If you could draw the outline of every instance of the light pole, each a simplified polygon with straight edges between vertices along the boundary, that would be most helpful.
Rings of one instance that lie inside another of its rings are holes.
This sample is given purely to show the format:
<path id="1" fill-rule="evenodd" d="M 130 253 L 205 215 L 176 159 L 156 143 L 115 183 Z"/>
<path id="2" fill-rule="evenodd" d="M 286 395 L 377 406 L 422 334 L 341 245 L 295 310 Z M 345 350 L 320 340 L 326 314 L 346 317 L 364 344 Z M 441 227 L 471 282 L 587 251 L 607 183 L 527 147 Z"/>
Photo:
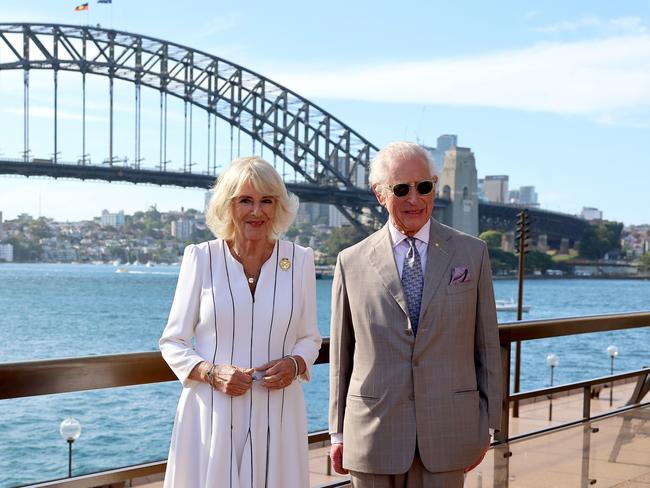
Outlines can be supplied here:
<path id="1" fill-rule="evenodd" d="M 81 431 L 81 425 L 79 421 L 73 417 L 68 417 L 62 421 L 60 425 L 60 433 L 63 439 L 67 441 L 69 449 L 68 450 L 68 477 L 72 477 L 72 444 L 79 438 Z"/>
<path id="2" fill-rule="evenodd" d="M 610 375 L 614 375 L 614 360 L 618 355 L 619 352 L 617 347 L 614 345 L 609 345 L 606 350 L 611 359 L 610 370 Z M 613 401 L 613 385 L 614 383 L 612 379 L 610 386 L 610 399 L 609 404 L 611 408 Z"/>
<path id="3" fill-rule="evenodd" d="M 553 353 L 549 353 L 546 358 L 546 362 L 550 368 L 550 387 L 553 388 L 554 369 L 559 363 L 559 359 L 557 355 Z M 549 421 L 553 420 L 552 419 L 552 392 L 549 396 Z"/>

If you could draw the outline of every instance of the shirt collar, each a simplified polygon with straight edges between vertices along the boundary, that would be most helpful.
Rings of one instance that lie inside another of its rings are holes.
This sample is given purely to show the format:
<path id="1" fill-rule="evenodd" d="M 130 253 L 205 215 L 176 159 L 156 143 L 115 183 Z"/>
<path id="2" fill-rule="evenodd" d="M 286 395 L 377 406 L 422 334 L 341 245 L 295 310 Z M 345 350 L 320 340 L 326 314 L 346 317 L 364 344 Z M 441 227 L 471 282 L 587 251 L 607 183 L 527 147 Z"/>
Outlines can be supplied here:
<path id="1" fill-rule="evenodd" d="M 401 242 L 407 238 L 407 236 L 403 234 L 395 227 L 389 218 L 388 225 L 393 248 L 395 248 L 402 243 Z M 420 229 L 413 237 L 423 242 L 428 245 L 430 231 L 431 221 L 427 220 L 426 224 L 420 228 Z"/>

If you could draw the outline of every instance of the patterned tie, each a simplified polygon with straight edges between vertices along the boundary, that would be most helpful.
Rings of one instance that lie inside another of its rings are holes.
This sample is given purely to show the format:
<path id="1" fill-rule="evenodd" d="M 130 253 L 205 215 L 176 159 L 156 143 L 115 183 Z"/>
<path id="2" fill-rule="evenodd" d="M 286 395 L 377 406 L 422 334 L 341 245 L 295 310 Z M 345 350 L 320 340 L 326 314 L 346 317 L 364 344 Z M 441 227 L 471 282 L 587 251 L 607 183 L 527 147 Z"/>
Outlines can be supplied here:
<path id="1" fill-rule="evenodd" d="M 402 283 L 407 302 L 413 333 L 416 335 L 419 319 L 424 278 L 422 271 L 420 255 L 415 244 L 415 238 L 409 236 L 408 243 L 410 247 L 404 259 L 402 275 Z"/>

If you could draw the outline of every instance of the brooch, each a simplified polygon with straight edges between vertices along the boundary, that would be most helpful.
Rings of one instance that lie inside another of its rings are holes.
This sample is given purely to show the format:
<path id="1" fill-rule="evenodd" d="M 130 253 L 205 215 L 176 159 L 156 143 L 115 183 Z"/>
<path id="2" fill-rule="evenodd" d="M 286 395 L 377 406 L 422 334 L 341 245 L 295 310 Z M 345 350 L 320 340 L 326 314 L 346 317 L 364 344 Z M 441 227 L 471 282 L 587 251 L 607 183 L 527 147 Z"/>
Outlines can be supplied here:
<path id="1" fill-rule="evenodd" d="M 289 259 L 287 258 L 282 258 L 279 263 L 279 266 L 281 270 L 286 271 L 290 269 L 291 265 L 291 263 Z"/>

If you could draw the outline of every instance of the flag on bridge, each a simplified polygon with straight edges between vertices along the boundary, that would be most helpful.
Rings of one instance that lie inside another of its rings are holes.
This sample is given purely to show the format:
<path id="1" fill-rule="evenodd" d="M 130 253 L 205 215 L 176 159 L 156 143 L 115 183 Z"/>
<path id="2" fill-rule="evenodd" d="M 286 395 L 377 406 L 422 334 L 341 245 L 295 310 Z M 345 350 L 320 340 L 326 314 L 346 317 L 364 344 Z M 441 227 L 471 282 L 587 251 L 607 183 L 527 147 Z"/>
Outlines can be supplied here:
<path id="1" fill-rule="evenodd" d="M 97 3 L 100 4 L 111 4 L 112 2 L 112 0 L 97 0 Z"/>
<path id="2" fill-rule="evenodd" d="M 86 11 L 89 9 L 89 5 L 88 3 L 84 3 L 84 4 L 79 5 L 76 7 L 75 7 L 74 11 Z"/>

